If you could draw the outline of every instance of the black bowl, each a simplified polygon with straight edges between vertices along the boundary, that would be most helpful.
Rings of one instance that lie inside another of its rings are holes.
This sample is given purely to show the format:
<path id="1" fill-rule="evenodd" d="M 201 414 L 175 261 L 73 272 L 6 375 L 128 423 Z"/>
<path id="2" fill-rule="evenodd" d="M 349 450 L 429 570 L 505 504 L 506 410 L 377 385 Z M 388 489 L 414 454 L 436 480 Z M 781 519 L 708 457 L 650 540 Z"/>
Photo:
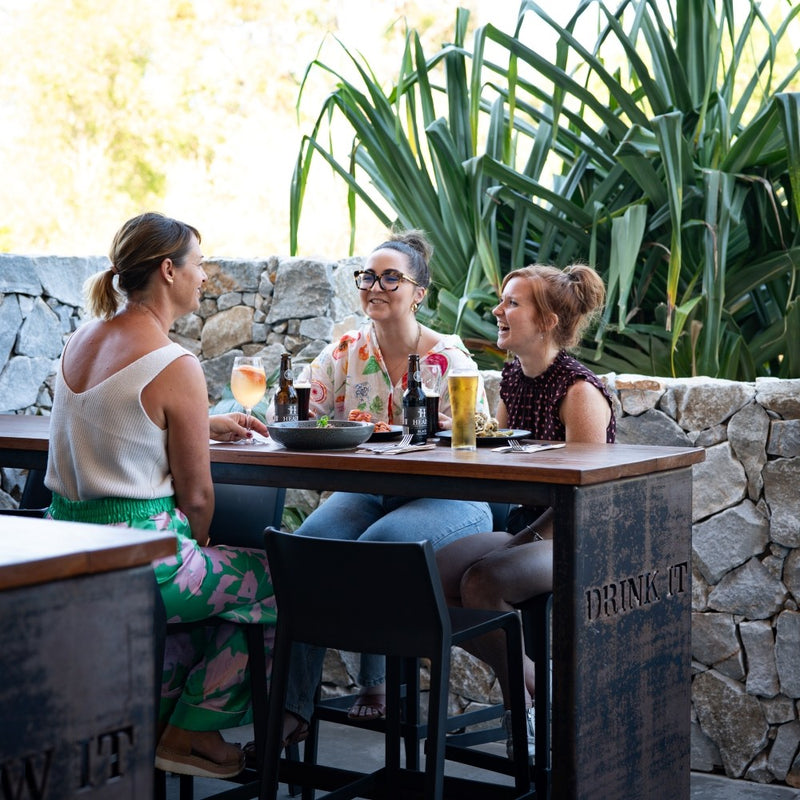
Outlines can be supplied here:
<path id="1" fill-rule="evenodd" d="M 363 443 L 373 434 L 374 423 L 339 420 L 332 420 L 324 427 L 319 427 L 316 419 L 307 421 L 271 423 L 267 425 L 270 437 L 288 449 L 307 450 L 331 450 L 352 449 Z"/>

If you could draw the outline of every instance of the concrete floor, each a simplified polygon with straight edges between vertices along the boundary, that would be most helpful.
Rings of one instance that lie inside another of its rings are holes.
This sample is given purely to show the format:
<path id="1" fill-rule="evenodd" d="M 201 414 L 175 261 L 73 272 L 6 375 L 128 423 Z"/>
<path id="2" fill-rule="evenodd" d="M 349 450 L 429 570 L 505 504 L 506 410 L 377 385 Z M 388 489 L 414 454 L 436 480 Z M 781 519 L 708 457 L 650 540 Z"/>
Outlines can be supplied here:
<path id="1" fill-rule="evenodd" d="M 347 768 L 363 769 L 365 763 L 380 764 L 383 758 L 383 741 L 380 735 L 354 727 L 325 724 L 322 733 L 320 745 L 320 762 L 331 763 Z M 800 800 L 800 790 L 778 785 L 762 785 L 747 781 L 733 780 L 722 776 L 699 773 L 691 773 L 691 800 Z M 203 800 L 226 788 L 226 782 L 199 778 L 195 782 L 195 800 Z M 487 781 L 487 773 L 464 766 L 447 762 L 446 773 L 466 777 L 476 777 Z M 231 741 L 245 742 L 252 738 L 252 728 L 247 727 L 225 732 L 225 738 Z M 167 776 L 167 800 L 178 800 L 178 778 Z M 281 785 L 278 796 L 280 800 L 286 800 L 290 797 L 285 785 Z M 487 745 L 487 748 L 499 748 L 500 753 L 505 744 Z"/>

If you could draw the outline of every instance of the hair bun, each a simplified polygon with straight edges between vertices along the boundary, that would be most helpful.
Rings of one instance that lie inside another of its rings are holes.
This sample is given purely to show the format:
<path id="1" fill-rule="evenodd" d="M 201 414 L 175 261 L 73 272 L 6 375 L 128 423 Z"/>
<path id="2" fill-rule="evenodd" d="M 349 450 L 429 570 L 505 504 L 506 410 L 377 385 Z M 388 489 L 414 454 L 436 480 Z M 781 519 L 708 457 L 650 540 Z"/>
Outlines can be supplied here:
<path id="1" fill-rule="evenodd" d="M 411 229 L 403 231 L 393 231 L 389 240 L 401 243 L 411 248 L 420 254 L 427 264 L 429 263 L 433 253 L 433 248 L 423 231 L 419 229 Z"/>

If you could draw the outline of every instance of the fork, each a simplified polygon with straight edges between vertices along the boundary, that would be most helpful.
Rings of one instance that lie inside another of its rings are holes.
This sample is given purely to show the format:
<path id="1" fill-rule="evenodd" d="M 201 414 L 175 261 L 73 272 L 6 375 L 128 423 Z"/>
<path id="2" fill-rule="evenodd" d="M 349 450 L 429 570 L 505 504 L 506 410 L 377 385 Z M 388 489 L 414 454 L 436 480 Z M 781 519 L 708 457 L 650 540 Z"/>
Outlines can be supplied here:
<path id="1" fill-rule="evenodd" d="M 509 445 L 511 452 L 524 452 L 525 449 L 518 440 L 514 439 L 509 439 Z"/>
<path id="2" fill-rule="evenodd" d="M 404 434 L 397 442 L 386 445 L 368 445 L 363 449 L 367 449 L 377 453 L 390 453 L 396 450 L 402 449 L 411 444 L 412 434 Z"/>

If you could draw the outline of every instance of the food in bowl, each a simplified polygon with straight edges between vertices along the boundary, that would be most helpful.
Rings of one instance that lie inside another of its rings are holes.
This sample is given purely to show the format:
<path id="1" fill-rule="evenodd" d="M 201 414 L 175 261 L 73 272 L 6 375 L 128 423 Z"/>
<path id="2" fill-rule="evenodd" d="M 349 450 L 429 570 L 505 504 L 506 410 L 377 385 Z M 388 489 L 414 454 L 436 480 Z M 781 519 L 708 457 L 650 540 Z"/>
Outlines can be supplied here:
<path id="1" fill-rule="evenodd" d="M 312 420 L 269 423 L 267 426 L 270 437 L 288 449 L 305 450 L 333 450 L 352 449 L 365 442 L 373 434 L 374 424 L 366 422 L 328 419 L 328 423 L 323 427 L 318 426 L 321 420 Z"/>

